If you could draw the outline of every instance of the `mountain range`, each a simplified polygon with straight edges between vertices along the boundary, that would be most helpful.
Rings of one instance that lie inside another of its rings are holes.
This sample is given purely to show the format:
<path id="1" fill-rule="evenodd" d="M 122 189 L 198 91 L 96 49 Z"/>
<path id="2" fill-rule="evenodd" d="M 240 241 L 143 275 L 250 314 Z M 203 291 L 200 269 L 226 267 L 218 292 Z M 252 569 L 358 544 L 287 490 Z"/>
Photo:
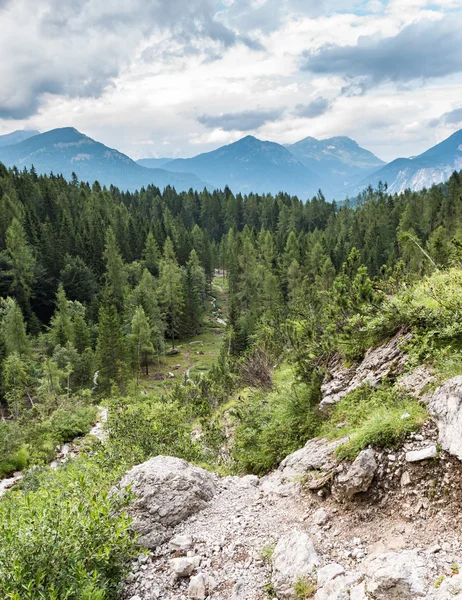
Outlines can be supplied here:
<path id="1" fill-rule="evenodd" d="M 73 172 L 77 174 L 78 178 L 92 183 L 96 180 L 103 185 L 113 185 L 125 190 L 135 191 L 141 187 L 153 184 L 162 189 L 169 185 L 174 186 L 177 190 L 200 189 L 210 186 L 191 173 L 180 173 L 176 174 L 160 169 L 148 169 L 138 164 L 127 156 L 94 140 L 71 127 L 53 130 L 30 137 L 16 144 L 2 146 L 0 136 L 0 162 L 10 167 L 15 166 L 19 169 L 34 167 L 38 173 L 50 173 L 61 174 L 69 180 Z"/>
<path id="2" fill-rule="evenodd" d="M 148 158 L 135 161 L 119 151 L 107 147 L 71 127 L 41 133 L 34 131 L 16 131 L 0 137 L 0 163 L 20 169 L 34 167 L 38 173 L 60 173 L 69 180 L 74 171 L 80 180 L 92 182 L 97 180 L 104 185 L 112 184 L 122 189 L 131 191 L 152 184 L 162 189 L 168 185 L 175 187 L 178 191 L 223 188 L 227 185 L 236 193 L 277 193 L 281 191 L 297 195 L 303 199 L 313 196 L 320 188 L 328 200 L 341 200 L 356 196 L 369 185 L 376 187 L 379 182 L 387 183 L 390 192 L 399 193 L 406 189 L 416 190 L 446 181 L 454 170 L 462 169 L 462 130 L 416 157 L 397 159 L 387 164 L 348 137 L 334 137 L 323 140 L 308 137 L 294 144 L 284 146 L 270 141 L 262 141 L 250 135 L 238 141 L 188 159 Z"/>

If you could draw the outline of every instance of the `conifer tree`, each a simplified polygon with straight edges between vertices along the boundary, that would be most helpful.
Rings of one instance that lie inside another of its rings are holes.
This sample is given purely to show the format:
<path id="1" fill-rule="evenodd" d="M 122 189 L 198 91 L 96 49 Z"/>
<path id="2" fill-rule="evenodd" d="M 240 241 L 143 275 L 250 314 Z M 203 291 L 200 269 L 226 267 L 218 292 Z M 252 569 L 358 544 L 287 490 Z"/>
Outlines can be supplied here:
<path id="1" fill-rule="evenodd" d="M 13 292 L 23 308 L 28 308 L 31 293 L 31 289 L 34 279 L 35 259 L 31 248 L 28 243 L 25 231 L 18 219 L 13 218 L 11 226 L 8 229 L 6 235 L 6 245 L 7 255 L 10 262 L 13 279 L 11 292 Z"/>
<path id="2" fill-rule="evenodd" d="M 111 294 L 116 307 L 120 313 L 123 307 L 124 299 L 128 284 L 126 269 L 121 255 L 118 246 L 114 232 L 110 226 L 106 234 L 106 244 L 104 252 L 104 257 L 106 268 L 106 284 Z"/>
<path id="3" fill-rule="evenodd" d="M 164 247 L 164 254 L 160 264 L 159 295 L 160 302 L 167 325 L 167 331 L 172 343 L 172 349 L 175 349 L 175 339 L 180 331 L 181 319 L 184 309 L 184 300 L 181 269 L 177 262 L 171 238 L 167 238 Z"/>
<path id="4" fill-rule="evenodd" d="M 204 269 L 200 266 L 198 257 L 194 248 L 191 252 L 190 257 L 183 272 L 183 279 L 185 303 L 184 317 L 185 323 L 185 332 L 191 335 L 197 335 L 200 329 L 200 325 L 201 317 L 204 305 L 206 290 L 206 279 Z"/>
<path id="5" fill-rule="evenodd" d="M 152 232 L 150 231 L 147 236 L 145 246 L 143 252 L 143 256 L 144 262 L 146 267 L 153 276 L 158 276 L 159 272 L 160 253 L 158 245 L 154 236 Z"/>
<path id="6" fill-rule="evenodd" d="M 13 298 L 9 297 L 3 301 L 2 311 L 3 315 L 1 325 L 1 331 L 7 355 L 11 354 L 15 352 L 21 357 L 27 356 L 30 350 L 30 346 L 26 331 L 26 327 L 21 309 L 17 303 Z"/>
<path id="7" fill-rule="evenodd" d="M 129 337 L 129 341 L 131 354 L 132 364 L 136 373 L 137 380 L 138 382 L 141 369 L 144 368 L 145 374 L 149 375 L 149 363 L 155 353 L 154 346 L 152 342 L 152 333 L 149 321 L 142 307 L 140 305 L 136 310 L 131 323 L 131 331 Z"/>
<path id="8" fill-rule="evenodd" d="M 109 291 L 106 291 L 104 299 L 99 311 L 97 351 L 98 385 L 102 390 L 109 391 L 114 383 L 122 388 L 125 378 L 125 361 L 126 357 L 125 352 L 124 338 L 119 315 L 113 299 Z"/>

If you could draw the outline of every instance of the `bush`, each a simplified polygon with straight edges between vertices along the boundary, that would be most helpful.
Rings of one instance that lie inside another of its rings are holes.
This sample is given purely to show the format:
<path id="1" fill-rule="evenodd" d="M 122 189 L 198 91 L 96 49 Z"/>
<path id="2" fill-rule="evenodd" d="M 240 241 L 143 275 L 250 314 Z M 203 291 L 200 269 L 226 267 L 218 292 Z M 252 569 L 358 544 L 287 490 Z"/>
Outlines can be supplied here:
<path id="1" fill-rule="evenodd" d="M 348 435 L 349 439 L 337 450 L 340 457 L 352 460 L 364 449 L 370 445 L 385 448 L 395 446 L 404 440 L 408 434 L 419 429 L 424 423 L 426 416 L 426 411 L 420 404 L 401 391 L 391 387 L 386 387 L 375 390 L 365 384 L 349 394 L 336 405 L 328 421 L 322 426 L 320 435 L 332 438 Z"/>
<path id="2" fill-rule="evenodd" d="M 15 600 L 107 600 L 119 597 L 119 584 L 125 573 L 130 559 L 137 553 L 136 544 L 129 530 L 129 519 L 121 510 L 120 499 L 108 495 L 112 480 L 111 475 L 102 471 L 97 464 L 86 459 L 77 459 L 62 469 L 55 471 L 46 470 L 35 477 L 31 491 L 10 492 L 0 502 L 0 597 Z"/>
<path id="3" fill-rule="evenodd" d="M 72 410 L 68 409 L 60 409 L 53 414 L 51 420 L 51 432 L 54 440 L 59 443 L 63 443 L 71 441 L 76 438 L 85 434 L 89 431 L 96 417 L 97 408 L 91 407 L 77 407 Z"/>
<path id="4" fill-rule="evenodd" d="M 319 380 L 309 384 L 293 383 L 293 373 L 285 366 L 275 378 L 275 391 L 270 393 L 259 391 L 250 391 L 246 394 L 240 394 L 237 406 L 231 411 L 237 420 L 232 453 L 238 471 L 263 474 L 276 467 L 283 458 L 301 447 L 309 439 L 316 435 L 319 427 L 319 420 L 316 409 L 319 399 Z"/>

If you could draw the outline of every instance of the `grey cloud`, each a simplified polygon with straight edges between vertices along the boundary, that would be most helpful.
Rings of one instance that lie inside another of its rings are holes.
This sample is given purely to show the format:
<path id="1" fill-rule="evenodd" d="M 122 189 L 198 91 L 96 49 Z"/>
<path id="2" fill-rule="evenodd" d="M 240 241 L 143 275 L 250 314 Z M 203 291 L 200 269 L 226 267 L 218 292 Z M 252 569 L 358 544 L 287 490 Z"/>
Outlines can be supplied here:
<path id="1" fill-rule="evenodd" d="M 322 115 L 326 113 L 332 107 L 328 99 L 321 97 L 319 97 L 307 104 L 300 104 L 296 105 L 294 112 L 295 116 L 312 119 Z"/>
<path id="2" fill-rule="evenodd" d="M 250 37 L 234 30 L 217 20 L 215 0 L 131 0 L 124 2 L 102 2 L 98 0 L 36 0 L 33 4 L 26 0 L 0 1 L 2 34 L 0 38 L 0 56 L 8 59 L 0 62 L 0 118 L 25 119 L 38 111 L 46 95 L 64 95 L 70 97 L 98 97 L 132 59 L 141 40 L 157 33 L 168 33 L 168 41 L 163 44 L 155 44 L 145 53 L 145 60 L 168 60 L 174 53 L 183 56 L 205 51 L 209 45 L 211 54 L 218 55 L 225 49 L 241 43 L 258 51 L 262 47 Z"/>
<path id="3" fill-rule="evenodd" d="M 457 124 L 462 123 L 462 106 L 451 111 L 445 113 L 440 117 L 432 120 L 428 123 L 429 127 L 437 127 L 441 125 L 453 125 Z"/>
<path id="4" fill-rule="evenodd" d="M 388 81 L 404 83 L 420 79 L 441 77 L 462 71 L 462 47 L 460 35 L 462 20 L 462 13 L 458 12 L 439 21 L 423 20 L 404 27 L 395 37 L 362 36 L 355 46 L 340 46 L 336 44 L 326 44 L 316 51 L 305 51 L 301 59 L 301 69 L 317 74 L 333 74 L 345 77 L 347 84 L 344 89 L 344 93 L 357 95 L 373 85 Z"/>
<path id="5" fill-rule="evenodd" d="M 219 128 L 225 131 L 246 131 L 255 130 L 269 122 L 274 122 L 279 120 L 284 112 L 284 108 L 266 110 L 261 109 L 215 115 L 203 114 L 198 117 L 197 121 L 208 128 Z"/>

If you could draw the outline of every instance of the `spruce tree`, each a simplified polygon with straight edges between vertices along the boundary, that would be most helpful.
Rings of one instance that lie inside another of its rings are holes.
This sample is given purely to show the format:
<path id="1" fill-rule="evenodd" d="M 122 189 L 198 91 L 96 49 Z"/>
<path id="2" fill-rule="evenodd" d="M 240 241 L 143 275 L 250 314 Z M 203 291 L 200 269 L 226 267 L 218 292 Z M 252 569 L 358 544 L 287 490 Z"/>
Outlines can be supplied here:
<path id="1" fill-rule="evenodd" d="M 172 351 L 175 347 L 175 338 L 180 333 L 181 319 L 184 309 L 184 298 L 182 280 L 182 272 L 177 262 L 171 239 L 167 238 L 164 247 L 164 254 L 160 264 L 159 295 L 159 299 L 167 326 L 167 331 L 172 343 Z"/>

